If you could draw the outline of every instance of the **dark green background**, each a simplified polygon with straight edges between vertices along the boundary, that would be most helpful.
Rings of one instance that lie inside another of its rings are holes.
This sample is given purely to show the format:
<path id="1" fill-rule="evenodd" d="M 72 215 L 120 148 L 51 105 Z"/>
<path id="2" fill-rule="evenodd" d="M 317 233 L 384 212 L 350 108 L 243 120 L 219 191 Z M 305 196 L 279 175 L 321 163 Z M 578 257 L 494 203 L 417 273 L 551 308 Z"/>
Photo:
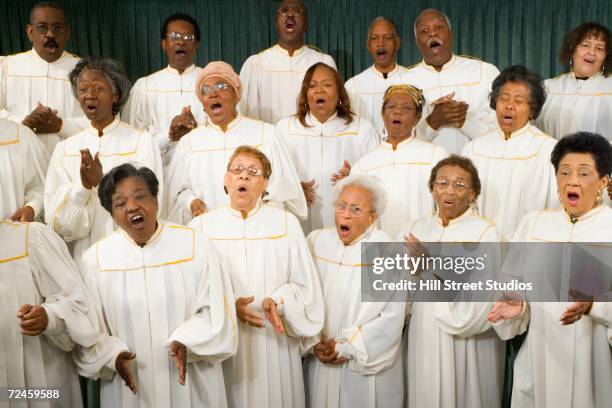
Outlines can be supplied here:
<path id="1" fill-rule="evenodd" d="M 413 25 L 416 15 L 426 7 L 436 7 L 447 13 L 453 26 L 455 52 L 475 56 L 495 64 L 501 69 L 511 64 L 524 64 L 546 78 L 561 73 L 563 68 L 558 61 L 559 46 L 565 32 L 585 21 L 593 20 L 612 27 L 612 0 L 561 0 L 549 1 L 517 0 L 513 1 L 491 0 L 439 1 L 433 0 L 305 0 L 310 14 L 307 42 L 334 56 L 342 76 L 348 78 L 370 65 L 370 59 L 365 48 L 365 40 L 368 23 L 375 16 L 388 15 L 398 23 L 403 41 L 398 61 L 407 67 L 421 60 L 414 43 Z M 132 80 L 166 66 L 166 60 L 160 48 L 160 26 L 165 17 L 177 11 L 187 12 L 195 17 L 201 26 L 202 36 L 197 57 L 198 65 L 221 59 L 231 63 L 238 71 L 248 56 L 277 42 L 274 24 L 275 1 L 271 0 L 67 0 L 58 2 L 65 8 L 73 33 L 66 50 L 81 56 L 100 55 L 116 58 L 124 63 Z M 31 48 L 24 31 L 34 0 L 0 0 L 0 54 L 10 54 Z"/>

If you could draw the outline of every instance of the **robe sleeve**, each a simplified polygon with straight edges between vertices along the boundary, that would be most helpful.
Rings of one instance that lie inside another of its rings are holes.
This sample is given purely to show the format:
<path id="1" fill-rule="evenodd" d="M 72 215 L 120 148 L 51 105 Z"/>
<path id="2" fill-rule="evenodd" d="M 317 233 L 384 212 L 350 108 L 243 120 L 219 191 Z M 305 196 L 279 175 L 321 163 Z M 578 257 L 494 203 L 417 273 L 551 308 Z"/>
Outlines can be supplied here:
<path id="1" fill-rule="evenodd" d="M 62 117 L 62 125 L 58 133 L 60 140 L 66 139 L 84 130 L 82 123 L 83 119 L 76 117 Z"/>
<path id="2" fill-rule="evenodd" d="M 299 223 L 293 215 L 288 213 L 287 235 L 289 240 L 289 252 L 288 257 L 289 269 L 287 282 L 267 296 L 273 299 L 279 306 L 279 312 L 283 314 L 283 321 L 287 330 L 287 334 L 293 337 L 310 337 L 318 335 L 323 326 L 324 316 L 324 301 L 317 271 L 305 238 Z"/>
<path id="3" fill-rule="evenodd" d="M 114 377 L 115 371 L 115 361 L 117 356 L 124 351 L 129 351 L 128 346 L 120 339 L 110 334 L 106 320 L 105 312 L 101 300 L 97 278 L 98 271 L 97 262 L 97 250 L 96 243 L 85 252 L 79 265 L 79 268 L 84 280 L 86 288 L 92 299 L 91 306 L 92 310 L 89 314 L 95 314 L 96 318 L 96 337 L 95 342 L 91 342 L 76 348 L 72 353 L 79 375 L 94 379 L 110 380 Z"/>
<path id="4" fill-rule="evenodd" d="M 490 108 L 489 99 L 489 94 L 491 90 L 493 81 L 501 73 L 494 65 L 482 62 L 482 77 L 481 93 L 476 106 L 470 106 L 466 119 L 460 131 L 471 140 L 490 132 L 496 128 L 498 124 L 495 111 Z"/>
<path id="5" fill-rule="evenodd" d="M 392 365 L 397 357 L 406 315 L 406 304 L 402 302 L 388 302 L 375 318 L 362 324 L 342 330 L 342 337 L 336 339 L 336 349 L 339 357 L 344 357 L 352 360 L 349 364 L 351 368 L 365 375 L 372 375 Z M 361 303 L 363 308 L 365 303 Z"/>
<path id="6" fill-rule="evenodd" d="M 326 54 L 324 54 L 322 63 L 323 62 L 328 65 L 332 67 L 336 70 L 337 70 L 337 67 L 335 61 L 330 55 Z"/>
<path id="7" fill-rule="evenodd" d="M 41 305 L 47 313 L 49 322 L 44 334 L 51 343 L 63 350 L 70 351 L 75 344 L 89 346 L 96 342 L 98 337 L 97 326 L 97 318 L 91 297 L 85 286 L 78 270 L 72 259 L 64 242 L 49 228 L 43 224 L 31 223 L 28 226 L 28 251 L 31 261 L 33 277 L 37 288 L 44 301 Z"/>
<path id="8" fill-rule="evenodd" d="M 502 320 L 496 323 L 491 324 L 499 336 L 502 340 L 508 340 L 514 338 L 514 337 L 523 333 L 527 330 L 530 320 L 530 308 L 528 302 L 523 302 L 523 307 L 521 313 L 516 318 L 509 320 Z"/>
<path id="9" fill-rule="evenodd" d="M 436 321 L 441 330 L 449 334 L 464 338 L 476 335 L 484 332 L 491 328 L 491 324 L 486 318 L 493 305 L 493 302 L 439 302 L 434 305 L 436 310 Z"/>
<path id="10" fill-rule="evenodd" d="M 47 151 L 33 132 L 28 128 L 22 125 L 17 125 L 21 138 L 25 147 L 24 158 L 30 161 L 29 165 L 25 166 L 26 171 L 25 180 L 25 206 L 29 206 L 34 210 L 35 218 L 42 220 L 42 213 L 44 202 L 44 188 L 45 176 L 49 163 L 49 159 Z"/>
<path id="11" fill-rule="evenodd" d="M 236 353 L 238 341 L 238 332 L 233 292 L 228 275 L 222 272 L 220 265 L 216 256 L 208 241 L 197 238 L 196 242 L 197 248 L 200 248 L 200 269 L 196 302 L 192 307 L 193 314 L 189 319 L 179 325 L 164 344 L 168 348 L 173 341 L 177 341 L 185 345 L 188 351 L 187 362 L 205 360 L 211 363 L 219 362 Z M 200 236 L 198 231 L 195 236 Z"/>
<path id="12" fill-rule="evenodd" d="M 252 55 L 245 61 L 239 74 L 243 89 L 242 96 L 238 104 L 238 108 L 241 114 L 244 116 L 256 119 L 260 119 L 261 117 L 259 97 L 259 72 L 260 70 L 259 55 Z"/>
<path id="13" fill-rule="evenodd" d="M 190 208 L 191 203 L 194 199 L 198 198 L 192 189 L 192 184 L 190 168 L 190 160 L 189 134 L 187 134 L 178 143 L 167 172 L 167 177 L 165 191 L 164 205 L 168 214 L 167 219 L 170 221 L 186 225 L 193 217 Z M 202 201 L 206 202 L 205 197 Z"/>
<path id="14" fill-rule="evenodd" d="M 269 182 L 267 190 L 269 194 L 265 199 L 279 203 L 284 203 L 291 212 L 301 219 L 306 219 L 308 212 L 306 200 L 301 185 L 297 171 L 285 140 L 275 127 L 266 124 L 267 131 L 271 132 L 272 143 L 262 149 L 271 162 L 273 169 Z"/>
<path id="15" fill-rule="evenodd" d="M 94 189 L 85 189 L 81 183 L 80 177 L 73 181 L 63 166 L 64 145 L 62 141 L 56 147 L 52 155 L 45 182 L 45 194 L 44 198 L 45 222 L 67 242 L 69 242 L 86 237 L 90 234 L 97 197 Z"/>
<path id="16" fill-rule="evenodd" d="M 371 122 L 366 119 L 362 117 L 357 118 L 360 122 L 360 131 L 364 137 L 364 141 L 362 153 L 361 155 L 362 157 L 366 154 L 377 148 L 381 142 L 381 138 L 379 134 L 374 127 Z"/>

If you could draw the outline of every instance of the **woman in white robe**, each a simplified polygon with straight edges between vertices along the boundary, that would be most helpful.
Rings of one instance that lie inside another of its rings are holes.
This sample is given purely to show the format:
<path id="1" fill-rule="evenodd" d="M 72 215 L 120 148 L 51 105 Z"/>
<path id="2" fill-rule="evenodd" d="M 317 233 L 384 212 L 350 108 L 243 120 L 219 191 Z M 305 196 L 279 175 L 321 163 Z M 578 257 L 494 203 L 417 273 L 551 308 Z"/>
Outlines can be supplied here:
<path id="1" fill-rule="evenodd" d="M 95 58 L 80 61 L 71 73 L 70 78 L 74 91 L 83 111 L 91 123 L 87 129 L 59 143 L 53 152 L 45 182 L 45 222 L 53 228 L 69 245 L 72 254 L 77 262 L 87 248 L 113 231 L 115 227 L 112 218 L 101 206 L 95 191 L 102 177 L 103 173 L 122 163 L 131 162 L 150 167 L 162 181 L 162 165 L 160 153 L 154 139 L 148 133 L 135 129 L 124 123 L 116 116 L 128 97 L 129 91 L 129 80 L 118 64 L 110 60 Z"/>
<path id="2" fill-rule="evenodd" d="M 258 148 L 269 157 L 274 169 L 266 199 L 286 207 L 299 217 L 304 218 L 306 214 L 306 204 L 296 171 L 284 140 L 279 136 L 272 125 L 240 115 L 235 108 L 240 99 L 242 86 L 239 78 L 230 65 L 221 61 L 215 61 L 208 64 L 198 75 L 195 91 L 208 117 L 206 123 L 182 137 L 177 146 L 168 172 L 167 191 L 167 203 L 169 210 L 169 219 L 175 222 L 186 224 L 194 217 L 227 204 L 228 200 L 223 188 L 223 180 L 228 159 L 239 145 L 248 145 Z"/>
<path id="3" fill-rule="evenodd" d="M 12 406 L 27 407 L 82 407 L 82 398 L 76 369 L 70 354 L 76 342 L 86 347 L 95 344 L 98 339 L 96 315 L 91 313 L 95 308 L 81 278 L 80 274 L 61 238 L 46 226 L 38 223 L 16 223 L 0 220 L 0 387 L 33 389 L 38 387 L 62 393 L 44 402 L 32 400 L 19 403 L 15 397 L 0 403 L 4 407 Z"/>
<path id="4" fill-rule="evenodd" d="M 31 221 L 35 219 L 42 219 L 44 184 L 49 158 L 46 150 L 34 133 L 28 128 L 6 119 L 0 119 L 0 219 L 10 219 L 14 221 Z"/>
<path id="5" fill-rule="evenodd" d="M 608 407 L 612 401 L 612 306 L 609 300 L 612 285 L 608 279 L 608 287 L 603 288 L 608 301 L 596 298 L 592 301 L 562 302 L 545 302 L 537 298 L 534 302 L 498 301 L 487 316 L 502 339 L 509 339 L 529 329 L 514 363 L 514 382 L 512 390 L 512 407 L 529 408 L 553 408 L 576 407 L 593 408 Z M 602 135 L 580 132 L 562 138 L 553 150 L 552 159 L 557 175 L 557 186 L 562 207 L 532 212 L 523 218 L 511 240 L 519 242 L 602 242 L 594 247 L 594 251 L 603 251 L 609 268 L 612 237 L 612 209 L 602 205 L 602 199 L 612 171 L 612 147 Z M 522 279 L 528 283 L 538 277 L 529 275 L 530 268 Z"/>
<path id="6" fill-rule="evenodd" d="M 380 141 L 380 137 L 371 123 L 365 119 L 354 115 L 351 109 L 350 101 L 341 77 L 334 67 L 319 62 L 313 65 L 306 71 L 298 98 L 298 111 L 295 115 L 279 121 L 276 128 L 287 142 L 308 202 L 308 218 L 302 225 L 306 234 L 316 229 L 334 226 L 333 191 L 334 174 L 343 172 L 347 175 L 351 165 L 377 146 Z"/>
<path id="7" fill-rule="evenodd" d="M 423 216 L 431 214 L 434 209 L 432 196 L 426 189 L 431 170 L 439 161 L 448 155 L 444 147 L 416 138 L 415 127 L 420 118 L 425 101 L 421 90 L 410 85 L 396 85 L 388 88 L 385 93 L 382 111 L 386 137 L 376 149 L 367 154 L 356 163 L 351 170 L 351 174 L 368 174 L 378 176 L 384 183 L 389 199 L 385 213 L 380 216 L 379 221 L 381 229 L 393 237 L 397 235 L 402 224 L 408 220 L 415 220 Z"/>
<path id="8" fill-rule="evenodd" d="M 229 407 L 304 407 L 305 401 L 300 342 L 302 337 L 312 337 L 320 332 L 323 322 L 323 302 L 318 275 L 298 220 L 290 212 L 262 203 L 261 199 L 271 174 L 272 165 L 262 152 L 249 146 L 241 146 L 235 151 L 228 164 L 224 184 L 230 198 L 229 205 L 212 211 L 194 219 L 190 225 L 203 232 L 220 260 L 222 270 L 231 279 L 236 300 L 236 310 L 239 321 L 239 341 L 237 354 L 223 363 L 225 387 Z"/>
<path id="9" fill-rule="evenodd" d="M 375 220 L 384 212 L 387 200 L 385 188 L 376 176 L 359 175 L 343 179 L 336 187 L 335 228 L 313 231 L 307 238 L 316 263 L 322 285 L 325 308 L 325 321 L 321 335 L 305 341 L 309 355 L 303 363 L 306 377 L 308 406 L 325 408 L 344 407 L 403 407 L 404 387 L 401 352 L 401 342 L 406 303 L 400 302 L 361 302 L 362 284 L 362 242 L 392 242 L 391 237 L 376 227 Z"/>
<path id="10" fill-rule="evenodd" d="M 562 45 L 560 59 L 561 63 L 569 67 L 569 71 L 554 78 L 546 80 L 547 100 L 538 119 L 538 126 L 557 140 L 568 134 L 580 131 L 585 131 L 599 133 L 612 142 L 612 82 L 612 55 L 608 52 L 611 46 L 612 37 L 608 28 L 597 23 L 589 22 L 576 27 L 566 34 Z"/>
<path id="11" fill-rule="evenodd" d="M 231 285 L 228 278 L 221 271 L 213 252 L 202 240 L 199 231 L 158 219 L 158 182 L 153 172 L 145 167 L 138 169 L 126 162 L 107 173 L 101 182 L 98 194 L 103 207 L 111 214 L 119 229 L 90 248 L 82 258 L 82 272 L 99 305 L 100 320 L 106 322 L 109 337 L 97 347 L 81 350 L 78 361 L 81 375 L 101 379 L 101 407 L 227 407 L 220 362 L 234 353 L 237 345 L 237 332 Z"/>
<path id="12" fill-rule="evenodd" d="M 556 205 L 558 201 L 555 189 L 554 170 L 548 159 L 556 141 L 530 123 L 537 118 L 546 99 L 546 95 L 538 75 L 528 71 L 524 66 L 508 66 L 493 82 L 490 105 L 496 112 L 499 128 L 468 143 L 463 150 L 462 155 L 471 159 L 479 171 L 483 191 L 478 199 L 478 207 L 482 215 L 492 220 L 497 226 L 503 237 L 508 237 L 516 228 L 521 218 L 529 212 Z"/>
<path id="13" fill-rule="evenodd" d="M 410 311 L 410 322 L 407 333 L 407 378 L 408 408 L 431 407 L 483 408 L 500 406 L 504 372 L 504 346 L 486 319 L 492 303 L 482 302 L 436 302 L 414 301 Z M 439 162 L 432 170 L 428 185 L 438 208 L 437 213 L 426 216 L 405 226 L 398 240 L 405 240 L 410 250 L 416 254 L 423 253 L 421 242 L 500 242 L 500 235 L 494 223 L 478 215 L 473 206 L 481 188 L 478 172 L 469 159 L 452 156 Z M 487 269 L 499 267 L 501 258 L 492 245 L 490 252 L 485 249 L 487 256 Z"/>

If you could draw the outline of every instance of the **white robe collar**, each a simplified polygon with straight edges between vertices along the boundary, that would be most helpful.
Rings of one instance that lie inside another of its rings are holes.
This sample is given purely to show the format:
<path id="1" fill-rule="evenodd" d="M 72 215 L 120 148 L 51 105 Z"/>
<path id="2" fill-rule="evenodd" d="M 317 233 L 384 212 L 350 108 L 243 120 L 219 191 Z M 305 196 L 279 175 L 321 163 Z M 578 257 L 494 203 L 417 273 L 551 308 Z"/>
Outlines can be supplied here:
<path id="1" fill-rule="evenodd" d="M 450 60 L 446 63 L 444 64 L 440 72 L 450 68 L 454 65 L 457 59 L 455 54 L 453 53 L 451 56 Z M 422 63 L 423 67 L 428 70 L 438 72 L 435 68 L 436 67 L 427 64 L 423 58 Z"/>
<path id="2" fill-rule="evenodd" d="M 42 58 L 36 51 L 33 47 L 31 50 L 33 57 L 40 62 L 47 64 L 52 64 L 59 61 L 66 56 L 67 52 L 65 51 L 63 51 L 61 56 L 55 61 L 51 63 L 50 63 Z"/>
<path id="3" fill-rule="evenodd" d="M 143 247 L 148 245 L 152 243 L 156 240 L 157 240 L 161 233 L 164 227 L 164 225 L 162 221 L 158 219 L 157 220 L 157 227 L 155 231 L 151 237 L 146 242 L 144 246 Z M 122 230 L 121 229 L 121 234 L 124 236 L 127 241 L 134 245 L 138 247 L 142 247 L 128 235 L 126 231 Z"/>
<path id="4" fill-rule="evenodd" d="M 182 75 L 186 75 L 190 73 L 196 69 L 194 68 L 196 68 L 194 64 L 192 64 L 184 70 L 182 74 L 176 69 L 171 67 L 169 64 L 166 69 L 169 73 L 180 76 Z"/>
<path id="5" fill-rule="evenodd" d="M 586 213 L 579 217 L 578 218 L 576 223 L 574 224 L 579 224 L 580 222 L 585 221 L 599 214 L 604 209 L 604 205 L 598 205 Z M 561 209 L 564 217 L 566 221 L 570 224 L 572 224 L 570 217 L 563 207 Z"/>
<path id="6" fill-rule="evenodd" d="M 526 133 L 531 126 L 531 123 L 528 121 L 523 127 L 511 133 L 510 138 L 506 140 L 504 132 L 498 127 L 498 131 L 501 138 L 505 141 L 509 141 L 516 138 L 521 136 Z"/>
<path id="7" fill-rule="evenodd" d="M 373 232 L 375 231 L 376 227 L 376 222 L 375 222 L 370 226 L 359 236 L 354 240 L 348 244 L 346 245 L 342 242 L 337 234 L 336 235 L 337 238 L 341 243 L 343 245 L 347 247 L 359 244 L 362 241 L 370 237 Z"/>
<path id="8" fill-rule="evenodd" d="M 107 135 L 107 134 L 112 132 L 119 126 L 120 122 L 119 117 L 115 116 L 114 120 L 107 126 L 103 129 L 102 134 L 102 136 Z M 91 125 L 91 121 L 89 125 L 86 129 L 88 132 L 96 136 L 97 137 L 99 137 L 99 131 Z"/>
<path id="9" fill-rule="evenodd" d="M 289 55 L 289 51 L 285 49 L 278 44 L 277 44 L 273 47 L 277 50 L 276 51 L 290 58 L 295 57 L 303 53 L 305 49 L 305 45 L 303 45 L 298 49 L 294 51 L 292 56 Z"/>
<path id="10" fill-rule="evenodd" d="M 472 207 L 468 207 L 468 209 L 463 213 L 457 217 L 453 219 L 449 220 L 449 222 L 448 226 L 444 226 L 441 218 L 439 215 L 439 209 L 436 215 L 437 220 L 439 225 L 443 228 L 447 228 L 459 223 L 472 216 L 473 211 Z"/>
<path id="11" fill-rule="evenodd" d="M 210 119 L 209 121 L 207 116 L 206 126 L 214 129 L 221 133 L 225 133 L 229 132 L 238 125 L 238 124 L 242 119 L 242 115 L 238 112 L 235 118 L 228 124 L 227 128 L 224 132 L 221 127 L 214 124 Z"/>
<path id="12" fill-rule="evenodd" d="M 395 66 L 391 71 L 387 73 L 387 79 L 396 73 L 399 69 L 399 65 L 396 61 Z M 372 71 L 378 76 L 382 78 L 384 78 L 384 77 L 383 73 L 376 69 L 375 65 L 372 65 Z"/>
<path id="13" fill-rule="evenodd" d="M 589 79 L 584 80 L 585 82 L 597 79 L 603 75 L 602 71 L 598 71 L 597 73 L 588 78 Z M 572 78 L 577 81 L 579 81 L 578 80 L 574 71 L 572 69 L 571 74 Z"/>
<path id="14" fill-rule="evenodd" d="M 397 144 L 395 150 L 398 150 L 404 148 L 404 147 L 415 139 L 415 136 L 409 136 L 408 138 Z M 393 145 L 387 141 L 388 139 L 389 138 L 385 138 L 382 142 L 382 146 L 389 149 L 393 150 Z"/>
<path id="15" fill-rule="evenodd" d="M 313 115 L 309 112 L 307 114 L 305 119 L 307 124 L 316 126 L 320 126 L 331 123 L 333 121 L 337 118 L 337 111 L 335 111 L 327 120 L 326 122 L 321 122 Z"/>
<path id="16" fill-rule="evenodd" d="M 261 209 L 262 205 L 262 201 L 263 200 L 259 199 L 256 204 L 254 208 L 249 211 L 246 218 L 243 217 L 242 212 L 231 207 L 231 204 L 228 204 L 227 208 L 228 208 L 229 213 L 234 216 L 241 219 L 247 219 L 253 216 L 254 215 Z"/>

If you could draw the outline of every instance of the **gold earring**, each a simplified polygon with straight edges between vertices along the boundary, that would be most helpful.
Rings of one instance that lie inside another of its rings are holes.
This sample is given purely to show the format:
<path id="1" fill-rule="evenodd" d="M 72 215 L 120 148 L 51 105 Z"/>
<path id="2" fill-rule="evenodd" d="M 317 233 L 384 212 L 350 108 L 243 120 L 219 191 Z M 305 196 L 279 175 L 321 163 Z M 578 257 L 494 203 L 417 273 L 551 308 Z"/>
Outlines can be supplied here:
<path id="1" fill-rule="evenodd" d="M 600 190 L 599 189 L 596 202 L 596 206 L 599 206 L 603 204 L 603 190 L 604 189 Z"/>

